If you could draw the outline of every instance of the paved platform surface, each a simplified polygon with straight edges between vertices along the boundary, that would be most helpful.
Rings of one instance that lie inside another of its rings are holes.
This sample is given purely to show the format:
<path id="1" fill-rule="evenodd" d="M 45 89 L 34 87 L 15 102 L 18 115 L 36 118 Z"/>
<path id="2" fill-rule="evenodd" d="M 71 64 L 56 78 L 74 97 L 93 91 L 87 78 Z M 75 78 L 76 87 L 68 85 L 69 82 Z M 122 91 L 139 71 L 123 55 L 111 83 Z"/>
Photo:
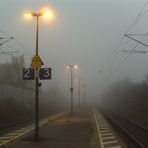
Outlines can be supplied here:
<path id="1" fill-rule="evenodd" d="M 41 128 L 40 129 L 40 140 L 37 142 L 34 141 L 34 134 L 32 133 L 27 137 L 16 143 L 9 146 L 9 148 L 91 148 L 91 138 L 90 134 L 91 122 L 91 111 L 87 109 L 81 109 L 79 110 L 75 110 L 73 116 L 67 115 L 65 115 L 53 121 L 51 121 L 45 126 Z"/>

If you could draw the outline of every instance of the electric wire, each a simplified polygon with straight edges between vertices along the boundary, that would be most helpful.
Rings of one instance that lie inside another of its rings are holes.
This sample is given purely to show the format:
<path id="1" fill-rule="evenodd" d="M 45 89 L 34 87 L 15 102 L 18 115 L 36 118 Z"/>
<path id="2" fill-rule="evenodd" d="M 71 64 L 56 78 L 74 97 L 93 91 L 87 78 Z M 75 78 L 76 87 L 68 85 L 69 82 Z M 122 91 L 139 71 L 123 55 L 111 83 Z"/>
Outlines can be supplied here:
<path id="1" fill-rule="evenodd" d="M 0 32 L 11 38 L 14 38 L 12 39 L 16 41 L 16 43 L 22 48 L 23 52 L 25 49 L 21 42 L 14 37 L 13 37 L 9 34 L 1 30 L 0 31 Z"/>
<path id="2" fill-rule="evenodd" d="M 107 80 L 117 71 L 118 71 L 118 69 L 122 66 L 120 65 L 124 65 L 122 64 L 125 63 L 125 62 L 131 54 L 129 52 L 128 55 L 125 57 L 124 58 L 117 66 L 112 72 L 108 75 Z"/>
<path id="3" fill-rule="evenodd" d="M 112 60 L 112 57 L 115 52 L 116 52 L 116 47 L 114 51 L 113 49 L 113 51 L 107 58 L 107 60 L 106 60 L 104 65 L 102 69 L 100 70 L 103 71 L 106 69 L 106 68 L 110 60 Z M 118 47 L 120 47 L 124 38 L 123 36 L 122 39 L 121 39 L 119 44 Z"/>
<path id="4" fill-rule="evenodd" d="M 129 54 L 125 57 L 124 58 L 117 66 L 115 69 L 113 69 L 107 78 L 108 80 L 121 66 L 128 58 L 131 54 L 132 53 L 127 53 Z M 136 49 L 140 44 L 139 45 L 138 41 L 131 51 Z M 148 32 L 145 34 L 143 36 L 140 40 L 141 42 L 146 36 L 146 34 L 148 34 Z"/>
<path id="5" fill-rule="evenodd" d="M 110 60 L 111 59 L 110 65 L 109 66 L 107 70 L 109 70 L 110 66 L 111 68 L 117 56 L 120 52 L 120 51 L 125 48 L 121 47 L 120 46 L 124 40 L 125 39 L 124 35 L 121 39 L 121 40 L 119 44 L 120 50 L 118 50 L 118 48 L 113 51 L 111 55 L 109 55 L 105 63 L 103 68 L 101 70 L 103 73 L 104 71 L 106 68 L 106 67 Z M 144 3 L 144 4 L 142 8 L 133 22 L 129 27 L 125 33 L 126 35 L 132 28 L 132 33 L 134 29 L 139 20 L 141 19 L 148 10 L 144 11 L 144 10 L 148 4 L 148 0 Z M 130 54 L 126 56 L 118 65 L 114 70 L 117 71 L 122 64 L 123 63 L 126 61 Z M 124 46 L 128 45 L 128 41 L 129 43 L 128 39 L 127 41 L 124 45 Z M 148 35 L 148 33 L 146 34 L 139 34 L 142 35 Z M 112 59 L 111 58 L 113 54 L 115 54 Z M 113 72 L 112 73 L 113 75 Z"/>
<path id="6" fill-rule="evenodd" d="M 125 34 L 127 34 L 131 29 L 134 29 L 134 28 L 138 22 L 148 10 L 145 11 L 144 10 L 148 4 L 148 0 L 146 0 L 146 2 L 144 4 L 142 8 L 133 22 L 129 27 L 127 30 Z M 143 11 L 144 11 L 144 12 Z"/>
<path id="7" fill-rule="evenodd" d="M 139 36 L 144 35 L 148 35 L 148 33 L 144 33 L 146 34 L 127 34 L 130 36 Z"/>

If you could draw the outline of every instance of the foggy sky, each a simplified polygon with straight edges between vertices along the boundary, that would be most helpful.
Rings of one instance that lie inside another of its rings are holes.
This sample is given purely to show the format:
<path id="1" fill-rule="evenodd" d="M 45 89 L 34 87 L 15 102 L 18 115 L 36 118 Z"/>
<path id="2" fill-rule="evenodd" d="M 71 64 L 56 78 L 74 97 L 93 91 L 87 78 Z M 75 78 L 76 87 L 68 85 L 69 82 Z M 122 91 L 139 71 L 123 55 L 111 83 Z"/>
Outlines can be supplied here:
<path id="1" fill-rule="evenodd" d="M 57 14 L 56 22 L 47 23 L 40 19 L 39 46 L 39 53 L 46 67 L 51 67 L 53 70 L 53 80 L 46 82 L 44 82 L 45 86 L 42 86 L 46 89 L 56 84 L 58 87 L 63 89 L 65 93 L 69 93 L 68 86 L 69 88 L 69 73 L 66 69 L 66 64 L 76 64 L 80 65 L 80 71 L 75 73 L 75 77 L 82 77 L 82 84 L 86 85 L 88 98 L 92 100 L 94 96 L 97 96 L 98 91 L 107 84 L 116 80 L 128 77 L 134 81 L 142 81 L 148 72 L 148 62 L 147 54 L 139 54 L 131 55 L 119 68 L 115 73 L 114 70 L 119 62 L 128 54 L 120 52 L 117 57 L 113 62 L 113 65 L 104 73 L 100 74 L 99 71 L 103 68 L 108 57 L 112 52 L 118 48 L 118 45 L 125 32 L 131 24 L 144 4 L 145 0 L 94 0 L 0 0 L 0 19 L 1 17 L 0 26 L 0 30 L 4 31 L 13 36 L 23 44 L 24 48 L 23 52 L 25 55 L 25 59 L 27 60 L 26 65 L 27 67 L 31 62 L 31 58 L 35 52 L 35 18 L 28 22 L 23 16 L 24 10 L 38 11 L 45 6 L 50 6 L 54 8 Z M 148 18 L 145 15 L 145 18 L 139 22 L 139 27 L 133 31 L 139 33 L 143 33 L 147 32 L 147 22 Z M 137 49 L 140 50 L 148 50 L 140 45 Z M 8 57 L 1 57 L 1 62 Z M 109 78 L 106 77 L 113 71 L 113 73 Z M 131 49 L 128 45 L 125 49 Z M 135 42 L 130 41 L 132 45 Z"/>

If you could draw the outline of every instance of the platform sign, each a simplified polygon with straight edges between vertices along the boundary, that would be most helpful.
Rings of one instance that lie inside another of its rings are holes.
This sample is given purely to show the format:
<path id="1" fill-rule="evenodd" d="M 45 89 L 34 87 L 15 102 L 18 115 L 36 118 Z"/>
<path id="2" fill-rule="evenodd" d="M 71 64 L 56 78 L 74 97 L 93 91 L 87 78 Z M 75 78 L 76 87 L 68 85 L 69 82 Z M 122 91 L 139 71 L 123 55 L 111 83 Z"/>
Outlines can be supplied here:
<path id="1" fill-rule="evenodd" d="M 40 80 L 44 80 L 51 79 L 51 68 L 40 68 L 39 70 L 39 74 Z"/>
<path id="2" fill-rule="evenodd" d="M 31 68 L 24 68 L 23 71 L 23 80 L 34 80 L 35 78 L 35 69 Z"/>
<path id="3" fill-rule="evenodd" d="M 40 57 L 39 58 L 39 54 L 38 56 L 37 54 L 33 57 L 31 65 L 33 68 L 40 68 L 41 66 L 42 64 L 43 66 L 43 63 Z"/>

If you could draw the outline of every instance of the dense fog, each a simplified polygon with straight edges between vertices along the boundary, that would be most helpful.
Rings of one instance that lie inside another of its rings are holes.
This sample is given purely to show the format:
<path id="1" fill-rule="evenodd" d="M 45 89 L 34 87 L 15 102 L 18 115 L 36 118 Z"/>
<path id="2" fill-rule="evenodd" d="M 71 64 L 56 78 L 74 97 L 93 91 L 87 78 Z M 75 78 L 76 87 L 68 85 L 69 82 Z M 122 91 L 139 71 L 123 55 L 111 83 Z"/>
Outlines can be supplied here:
<path id="1" fill-rule="evenodd" d="M 44 7 L 51 7 L 55 13 L 53 20 L 46 21 L 42 18 L 39 18 L 39 55 L 44 64 L 42 67 L 50 67 L 52 70 L 52 80 L 41 80 L 40 95 L 41 114 L 49 114 L 46 112 L 55 112 L 70 108 L 70 98 L 71 76 L 70 69 L 65 68 L 68 65 L 77 65 L 78 69 L 73 69 L 74 106 L 78 105 L 80 96 L 82 104 L 100 104 L 110 108 L 118 108 L 122 111 L 126 108 L 134 112 L 135 116 L 139 117 L 138 112 L 144 112 L 143 107 L 147 102 L 145 102 L 147 97 L 146 91 L 147 87 L 148 62 L 147 57 L 147 20 L 148 15 L 147 11 L 148 7 L 146 1 L 142 0 L 137 1 L 133 0 L 73 0 L 33 0 L 29 1 L 23 0 L 0 0 L 0 16 L 1 20 L 0 25 L 0 92 L 1 101 L 0 108 L 1 118 L 9 118 L 9 114 L 13 119 L 12 110 L 19 112 L 17 118 L 21 115 L 28 116 L 29 112 L 33 112 L 35 95 L 35 82 L 32 80 L 22 80 L 23 68 L 27 68 L 31 67 L 31 61 L 35 54 L 36 36 L 36 19 L 34 18 L 27 20 L 24 16 L 25 11 L 39 12 Z M 139 103 L 138 98 L 142 98 L 144 103 Z M 130 37 L 125 36 L 126 33 Z"/>

